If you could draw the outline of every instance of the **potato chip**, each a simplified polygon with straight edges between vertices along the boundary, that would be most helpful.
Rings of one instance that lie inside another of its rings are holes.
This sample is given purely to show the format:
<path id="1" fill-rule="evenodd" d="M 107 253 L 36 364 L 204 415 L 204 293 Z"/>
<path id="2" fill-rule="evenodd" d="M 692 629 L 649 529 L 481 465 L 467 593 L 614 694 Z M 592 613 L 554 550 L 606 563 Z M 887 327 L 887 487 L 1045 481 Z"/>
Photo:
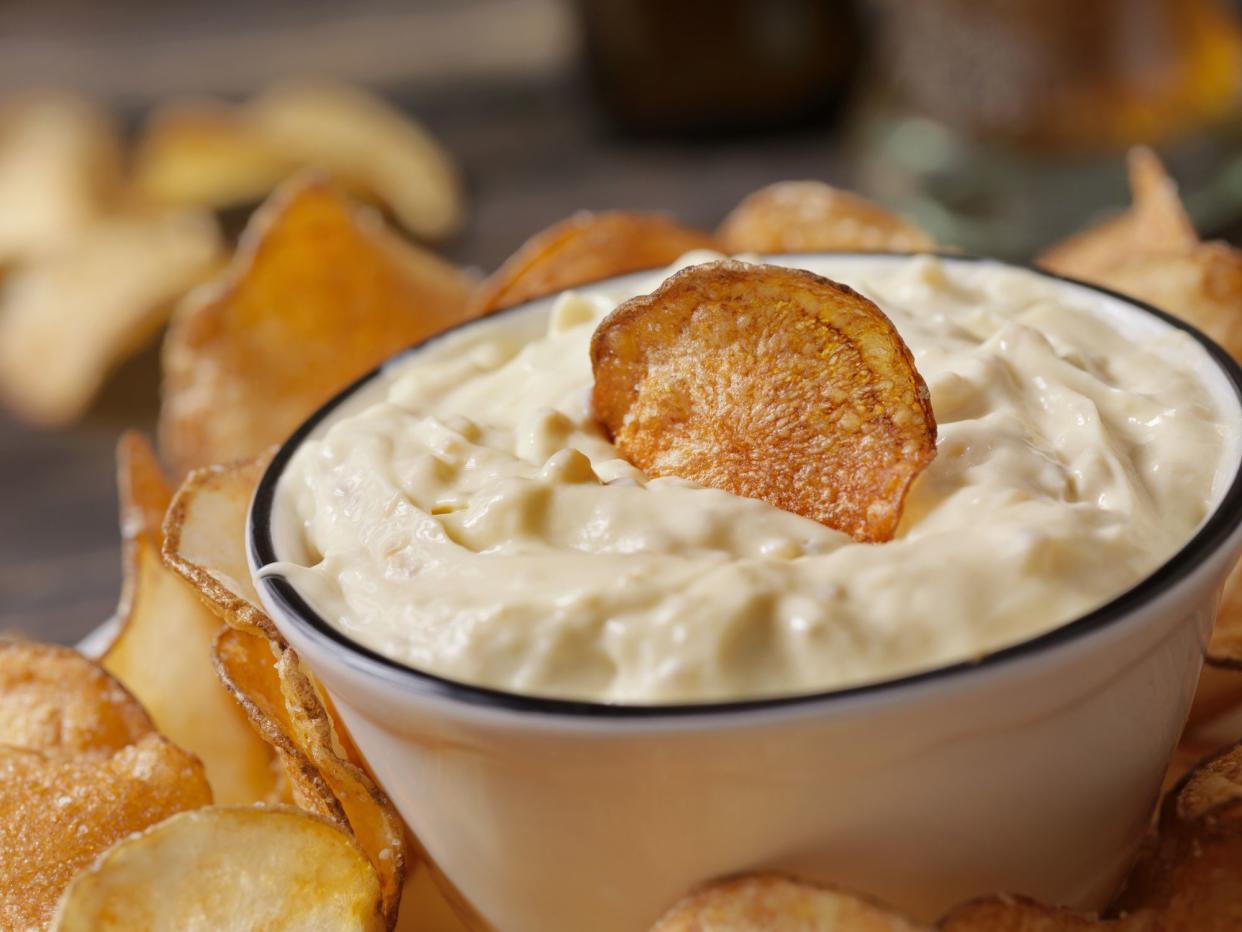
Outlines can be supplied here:
<path id="1" fill-rule="evenodd" d="M 200 930 L 204 932 L 306 930 L 354 930 L 377 932 L 385 927 L 380 911 L 379 883 L 374 871 L 354 840 L 336 827 L 296 809 L 281 807 L 211 807 L 176 815 L 111 847 L 95 864 L 75 878 L 61 898 L 52 927 L 59 932 L 129 932 L 133 930 Z"/>
<path id="2" fill-rule="evenodd" d="M 434 256 L 389 236 L 374 214 L 357 208 L 331 187 L 314 178 L 302 177 L 281 188 L 251 221 L 233 263 L 216 287 L 195 294 L 180 308 L 167 335 L 163 352 L 164 381 L 160 425 L 161 451 L 179 474 L 197 466 L 253 456 L 281 441 L 333 394 L 392 354 L 464 319 L 469 282 L 461 272 Z"/>
<path id="3" fill-rule="evenodd" d="M 72 756 L 50 756 L 27 750 L 0 747 L 0 927 L 8 929 L 44 928 L 51 917 L 59 895 L 75 874 L 115 841 L 158 822 L 175 813 L 209 804 L 212 797 L 201 766 L 195 758 L 153 733 L 112 753 L 99 752 Z"/>
<path id="4" fill-rule="evenodd" d="M 242 630 L 225 630 L 219 637 L 215 652 L 217 672 L 246 710 L 255 728 L 280 754 L 297 804 L 353 833 L 371 860 L 381 880 L 385 915 L 395 923 L 406 869 L 407 849 L 404 825 L 387 798 L 357 761 L 351 761 L 310 676 L 304 671 L 295 653 L 281 642 Z"/>
<path id="5" fill-rule="evenodd" d="M 270 748 L 252 729 L 244 712 L 215 676 L 211 652 L 222 623 L 187 582 L 163 562 L 160 553 L 163 517 L 172 493 L 146 439 L 133 431 L 122 437 L 118 449 L 119 484 L 125 552 L 125 594 L 118 612 L 123 627 L 102 659 L 103 666 L 133 691 L 154 720 L 161 733 L 202 759 L 217 803 L 245 803 L 279 800 L 283 786 Z"/>
<path id="6" fill-rule="evenodd" d="M 196 212 L 168 212 L 151 215 L 117 215 L 92 224 L 46 254 L 10 272 L 0 302 L 0 394 L 19 415 L 40 425 L 68 424 L 83 414 L 113 368 L 143 345 L 163 325 L 175 300 L 216 269 L 222 247 L 213 217 Z"/>
<path id="7" fill-rule="evenodd" d="M 271 149 L 301 164 L 323 169 L 349 188 L 364 190 L 386 205 L 405 228 L 421 238 L 440 239 L 457 232 L 463 220 L 463 200 L 456 166 L 438 142 L 417 122 L 378 97 L 348 85 L 319 81 L 280 83 L 257 96 L 245 108 L 245 117 Z"/>
<path id="8" fill-rule="evenodd" d="M 1043 253 L 1037 260 L 1038 264 L 1056 273 L 1099 283 L 1119 265 L 1148 256 L 1181 254 L 1191 250 L 1200 243 L 1193 226 L 1178 196 L 1175 182 L 1169 177 L 1156 155 L 1144 146 L 1130 151 L 1128 165 L 1133 204 L 1128 211 L 1072 236 Z"/>
<path id="9" fill-rule="evenodd" d="M 332 719 L 324 698 L 260 606 L 249 575 L 244 548 L 246 516 L 252 491 L 264 469 L 261 460 L 213 468 L 192 472 L 175 496 L 166 523 L 165 557 L 191 582 L 231 628 L 219 634 L 214 653 L 217 674 L 245 711 L 256 731 L 272 746 L 281 759 L 296 804 L 353 832 L 374 864 L 381 879 L 386 916 L 395 921 L 408 856 L 404 826 L 391 803 L 370 777 L 360 757 Z"/>
<path id="10" fill-rule="evenodd" d="M 118 129 L 107 112 L 83 98 L 60 92 L 42 92 L 16 96 L 0 104 L 0 267 L 17 260 L 28 261 L 56 249 L 111 207 L 121 186 L 121 147 Z"/>
<path id="11" fill-rule="evenodd" d="M 149 715 L 132 695 L 97 664 L 68 648 L 31 642 L 0 640 L 0 745 L 37 751 L 50 755 L 96 752 L 110 753 L 134 743 L 155 730 Z"/>
<path id="12" fill-rule="evenodd" d="M 1204 243 L 1184 254 L 1137 256 L 1091 277 L 1091 281 L 1153 305 L 1201 329 L 1237 358 L 1242 359 L 1242 267 L 1242 252 L 1224 243 Z"/>
<path id="13" fill-rule="evenodd" d="M 217 101 L 176 101 L 156 108 L 144 124 L 135 157 L 133 186 L 143 199 L 158 204 L 219 209 L 258 202 L 298 167 L 296 161 L 274 148 L 238 109 Z"/>
<path id="14" fill-rule="evenodd" d="M 651 476 L 675 476 L 769 503 L 848 533 L 858 541 L 879 542 L 894 536 L 908 486 L 935 455 L 936 426 L 927 389 L 896 329 L 876 306 L 853 290 L 806 271 L 726 260 L 690 267 L 670 277 L 654 292 L 623 303 L 601 323 L 592 340 L 593 408 L 624 456 Z"/>
<path id="15" fill-rule="evenodd" d="M 652 927 L 651 932 L 932 932 L 929 928 L 856 896 L 773 874 L 760 874 L 739 877 L 710 885 L 693 893 L 676 905 Z"/>
<path id="16" fill-rule="evenodd" d="M 686 253 L 698 249 L 720 249 L 719 242 L 708 233 L 682 226 L 661 215 L 615 211 L 602 213 L 581 212 L 534 235 L 490 277 L 477 290 L 472 305 L 476 313 L 483 313 L 519 304 L 535 298 L 609 277 L 667 265 Z"/>
<path id="17" fill-rule="evenodd" d="M 935 250 L 937 244 L 933 237 L 908 220 L 865 198 L 817 181 L 788 181 L 772 184 L 748 195 L 726 216 L 717 233 L 727 253 L 749 252 L 767 254 L 819 251 L 867 252 L 872 251 L 915 252 Z"/>
<path id="18" fill-rule="evenodd" d="M 257 459 L 196 470 L 187 477 L 174 496 L 165 518 L 163 554 L 166 563 L 186 579 L 221 618 L 232 627 L 281 639 L 274 626 L 259 604 L 259 598 L 251 580 L 245 546 L 247 514 L 254 490 L 265 469 L 267 460 L 266 456 Z"/>

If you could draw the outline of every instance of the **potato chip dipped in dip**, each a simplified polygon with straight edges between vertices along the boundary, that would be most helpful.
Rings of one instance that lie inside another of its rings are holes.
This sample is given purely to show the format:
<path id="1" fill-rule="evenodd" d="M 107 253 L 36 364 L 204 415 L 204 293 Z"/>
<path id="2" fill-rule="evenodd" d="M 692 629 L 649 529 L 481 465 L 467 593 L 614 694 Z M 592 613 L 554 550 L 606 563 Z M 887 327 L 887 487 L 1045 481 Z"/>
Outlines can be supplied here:
<path id="1" fill-rule="evenodd" d="M 719 701 L 837 689 L 972 659 L 1051 630 L 1107 602 L 1155 570 L 1185 544 L 1223 492 L 1237 439 L 1204 379 L 1208 354 L 1192 336 L 1096 291 L 997 263 L 931 257 L 801 256 L 758 266 L 692 252 L 673 268 L 603 282 L 469 324 L 395 361 L 299 447 L 276 493 L 296 519 L 299 555 L 262 571 L 285 576 L 323 617 L 352 639 L 400 662 L 451 679 L 526 694 L 637 705 Z"/>

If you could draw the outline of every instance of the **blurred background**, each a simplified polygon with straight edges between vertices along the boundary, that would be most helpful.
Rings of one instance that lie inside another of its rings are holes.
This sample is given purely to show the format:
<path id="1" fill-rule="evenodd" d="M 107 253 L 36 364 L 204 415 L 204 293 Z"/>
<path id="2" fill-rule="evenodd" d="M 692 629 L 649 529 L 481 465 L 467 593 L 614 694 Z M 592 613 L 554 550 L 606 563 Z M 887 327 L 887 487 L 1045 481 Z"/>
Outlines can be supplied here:
<path id="1" fill-rule="evenodd" d="M 746 193 L 776 180 L 812 178 L 858 191 L 910 216 L 941 240 L 971 252 L 1024 260 L 1055 239 L 1126 203 L 1123 153 L 1134 143 L 1151 143 L 1165 158 L 1201 231 L 1237 241 L 1242 235 L 1242 7 L 1236 0 L 469 0 L 357 0 L 353 3 L 144 0 L 107 4 L 75 0 L 10 0 L 0 5 L 0 102 L 51 88 L 83 95 L 117 121 L 129 170 L 151 152 L 153 115 L 182 100 L 209 98 L 233 108 L 284 78 L 329 78 L 371 90 L 425 127 L 457 166 L 464 196 L 460 229 L 430 244 L 454 263 L 489 273 L 531 233 L 583 207 L 663 210 L 685 223 L 711 229 Z M 159 403 L 158 348 L 150 341 L 115 370 L 80 417 L 51 429 L 0 411 L 0 629 L 72 643 L 113 613 L 121 582 L 112 451 L 122 428 L 152 429 Z M 0 115 L 0 237 L 31 189 L 4 156 L 15 130 Z M 263 190 L 244 187 L 197 205 L 214 213 L 226 238 L 235 237 Z M 0 341 L 27 260 L 0 258 Z M 55 339 L 7 350 L 38 366 L 58 355 Z M 68 309 L 57 327 L 74 330 L 85 307 Z"/>

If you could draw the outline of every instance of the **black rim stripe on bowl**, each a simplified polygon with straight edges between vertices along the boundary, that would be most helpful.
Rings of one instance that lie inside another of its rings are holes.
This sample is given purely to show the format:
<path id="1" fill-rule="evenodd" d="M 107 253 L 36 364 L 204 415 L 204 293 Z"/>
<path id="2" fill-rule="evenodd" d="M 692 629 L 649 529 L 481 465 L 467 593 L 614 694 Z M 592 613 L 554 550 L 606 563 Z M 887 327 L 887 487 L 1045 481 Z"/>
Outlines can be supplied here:
<path id="1" fill-rule="evenodd" d="M 1099 608 L 1040 635 L 971 660 L 962 661 L 895 678 L 819 692 L 730 701 L 655 705 L 617 704 L 523 695 L 453 680 L 400 663 L 353 640 L 322 618 L 283 576 L 262 577 L 259 581 L 271 598 L 308 637 L 326 650 L 344 648 L 343 661 L 364 674 L 403 678 L 422 692 L 477 706 L 546 715 L 624 719 L 722 715 L 824 703 L 900 689 L 992 668 L 1098 632 L 1182 581 L 1242 523 L 1242 464 L 1212 515 L 1186 545 L 1149 576 Z M 406 349 L 338 393 L 305 422 L 278 450 L 257 486 L 248 519 L 249 547 L 254 564 L 261 567 L 277 561 L 270 525 L 278 481 L 295 450 L 341 404 L 391 366 L 434 342 L 488 318 L 465 322 Z M 940 258 L 950 262 L 995 262 L 1002 267 L 1023 269 L 1048 279 L 1063 281 L 1105 295 L 1142 310 L 1196 339 L 1228 379 L 1242 410 L 1242 369 L 1223 349 L 1196 328 L 1162 310 L 1114 291 L 1028 266 L 973 256 L 945 255 Z M 816 252 L 804 256 L 857 258 L 910 257 L 918 254 L 894 252 L 868 254 Z M 649 270 L 579 285 L 588 288 L 649 274 Z M 491 316 L 520 312 L 548 297 L 500 310 Z M 779 261 L 798 260 L 799 253 L 765 257 Z"/>

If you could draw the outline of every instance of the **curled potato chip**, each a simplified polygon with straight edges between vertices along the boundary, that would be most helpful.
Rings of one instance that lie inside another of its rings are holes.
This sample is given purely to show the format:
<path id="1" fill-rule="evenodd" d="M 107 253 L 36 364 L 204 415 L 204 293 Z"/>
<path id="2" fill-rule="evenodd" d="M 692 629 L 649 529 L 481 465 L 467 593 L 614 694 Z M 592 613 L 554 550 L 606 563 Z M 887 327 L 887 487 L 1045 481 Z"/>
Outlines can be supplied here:
<path id="1" fill-rule="evenodd" d="M 1135 916 L 1133 922 L 1111 923 L 1101 921 L 1095 916 L 1046 905 L 1021 897 L 1003 895 L 978 899 L 956 907 L 935 927 L 941 932 L 1105 932 L 1131 932 L 1156 931 L 1150 924 L 1151 915 Z"/>
<path id="2" fill-rule="evenodd" d="M 1099 282 L 1119 265 L 1150 255 L 1171 255 L 1191 251 L 1200 241 L 1178 196 L 1176 184 L 1168 175 L 1157 156 L 1147 147 L 1132 149 L 1127 160 L 1133 203 L 1128 211 L 1072 236 L 1044 252 L 1037 261 L 1039 265 L 1059 274 Z"/>
<path id="3" fill-rule="evenodd" d="M 117 840 L 156 823 L 177 812 L 209 804 L 212 797 L 201 766 L 193 756 L 152 733 L 114 752 L 51 756 L 28 750 L 0 747 L 0 927 L 11 929 L 46 928 L 61 892 L 77 872 Z"/>
<path id="4" fill-rule="evenodd" d="M 116 751 L 155 731 L 152 721 L 138 701 L 104 669 L 69 648 L 30 642 L 0 640 L 0 746 L 28 749 L 50 755 Z"/>
<path id="5" fill-rule="evenodd" d="M 252 729 L 242 709 L 215 676 L 211 652 L 222 623 L 181 576 L 164 564 L 160 552 L 163 537 L 161 526 L 172 492 L 146 439 L 131 431 L 118 444 L 118 474 L 125 556 L 125 594 L 118 612 L 123 627 L 101 660 L 105 668 L 123 682 L 142 702 L 161 733 L 202 759 L 217 803 L 248 803 L 280 799 L 282 784 L 270 747 Z"/>
<path id="6" fill-rule="evenodd" d="M 465 319 L 469 282 L 459 271 L 433 255 L 389 236 L 373 213 L 361 210 L 324 182 L 304 176 L 281 188 L 251 221 L 233 263 L 215 287 L 193 294 L 175 315 L 163 348 L 164 386 L 159 428 L 161 451 L 179 474 L 198 466 L 253 456 L 284 439 L 322 403 L 393 353 Z"/>
<path id="7" fill-rule="evenodd" d="M 163 325 L 175 300 L 216 269 L 222 245 L 212 216 L 195 212 L 165 212 L 153 215 L 118 215 L 97 221 L 39 258 L 10 272 L 0 302 L 0 394 L 18 414 L 35 423 L 58 426 L 81 416 L 113 368 L 143 345 Z"/>
<path id="8" fill-rule="evenodd" d="M 848 533 L 858 541 L 879 542 L 893 537 L 908 486 L 935 455 L 936 426 L 927 389 L 895 327 L 873 303 L 850 289 L 806 271 L 725 260 L 687 268 L 666 280 L 655 292 L 626 301 L 601 323 L 592 340 L 593 409 L 625 457 L 652 476 L 675 476 L 769 503 Z"/>
<path id="9" fill-rule="evenodd" d="M 301 164 L 323 169 L 350 189 L 361 189 L 385 204 L 404 227 L 421 238 L 440 239 L 458 231 L 463 219 L 462 193 L 456 166 L 438 142 L 418 123 L 383 100 L 356 87 L 323 81 L 279 83 L 260 94 L 244 107 L 244 116 L 259 138 L 274 151 Z"/>
<path id="10" fill-rule="evenodd" d="M 377 932 L 385 927 L 379 910 L 379 884 L 375 872 L 353 839 L 335 827 L 300 810 L 283 807 L 210 807 L 176 815 L 109 848 L 92 867 L 79 874 L 64 892 L 51 927 L 59 932 L 128 932 L 139 929 L 226 932 L 317 930 L 355 930 Z"/>
<path id="11" fill-rule="evenodd" d="M 385 916 L 395 923 L 406 869 L 407 849 L 404 825 L 384 793 L 376 785 L 358 761 L 350 760 L 334 724 L 312 680 L 290 648 L 263 635 L 232 629 L 221 632 L 215 651 L 216 668 L 221 679 L 242 704 L 257 731 L 276 749 L 285 767 L 296 804 L 352 832 L 375 867 L 381 881 Z"/>
<path id="12" fill-rule="evenodd" d="M 770 185 L 750 194 L 728 214 L 717 232 L 725 251 L 730 253 L 753 252 L 770 254 L 815 251 L 879 251 L 912 252 L 934 250 L 937 245 L 933 237 L 908 220 L 865 198 L 817 181 L 787 181 Z"/>
<path id="13" fill-rule="evenodd" d="M 928 928 L 854 895 L 772 874 L 759 874 L 739 877 L 713 884 L 693 893 L 677 904 L 652 927 L 651 932 L 931 932 Z"/>
<path id="14" fill-rule="evenodd" d="M 56 249 L 112 206 L 121 185 L 121 147 L 118 129 L 106 111 L 83 98 L 60 92 L 38 92 L 14 97 L 0 104 L 0 266 L 16 260 L 30 260 Z"/>
<path id="15" fill-rule="evenodd" d="M 604 278 L 666 265 L 693 249 L 719 249 L 718 241 L 708 233 L 682 226 L 661 215 L 617 211 L 594 213 L 583 211 L 534 235 L 490 277 L 478 288 L 472 303 L 475 313 L 483 313 L 507 307 Z"/>
<path id="16" fill-rule="evenodd" d="M 236 108 L 216 101 L 178 101 L 155 108 L 144 124 L 135 157 L 133 187 L 147 201 L 165 205 L 206 207 L 216 209 L 258 202 L 296 168 L 295 160 L 275 149 Z"/>
<path id="17" fill-rule="evenodd" d="M 259 599 L 252 582 L 245 548 L 246 522 L 251 497 L 265 469 L 268 456 L 256 459 L 198 469 L 188 476 L 174 495 L 165 519 L 163 554 L 165 562 L 188 581 L 218 616 L 232 627 L 281 639 L 274 626 L 259 604 Z"/>

